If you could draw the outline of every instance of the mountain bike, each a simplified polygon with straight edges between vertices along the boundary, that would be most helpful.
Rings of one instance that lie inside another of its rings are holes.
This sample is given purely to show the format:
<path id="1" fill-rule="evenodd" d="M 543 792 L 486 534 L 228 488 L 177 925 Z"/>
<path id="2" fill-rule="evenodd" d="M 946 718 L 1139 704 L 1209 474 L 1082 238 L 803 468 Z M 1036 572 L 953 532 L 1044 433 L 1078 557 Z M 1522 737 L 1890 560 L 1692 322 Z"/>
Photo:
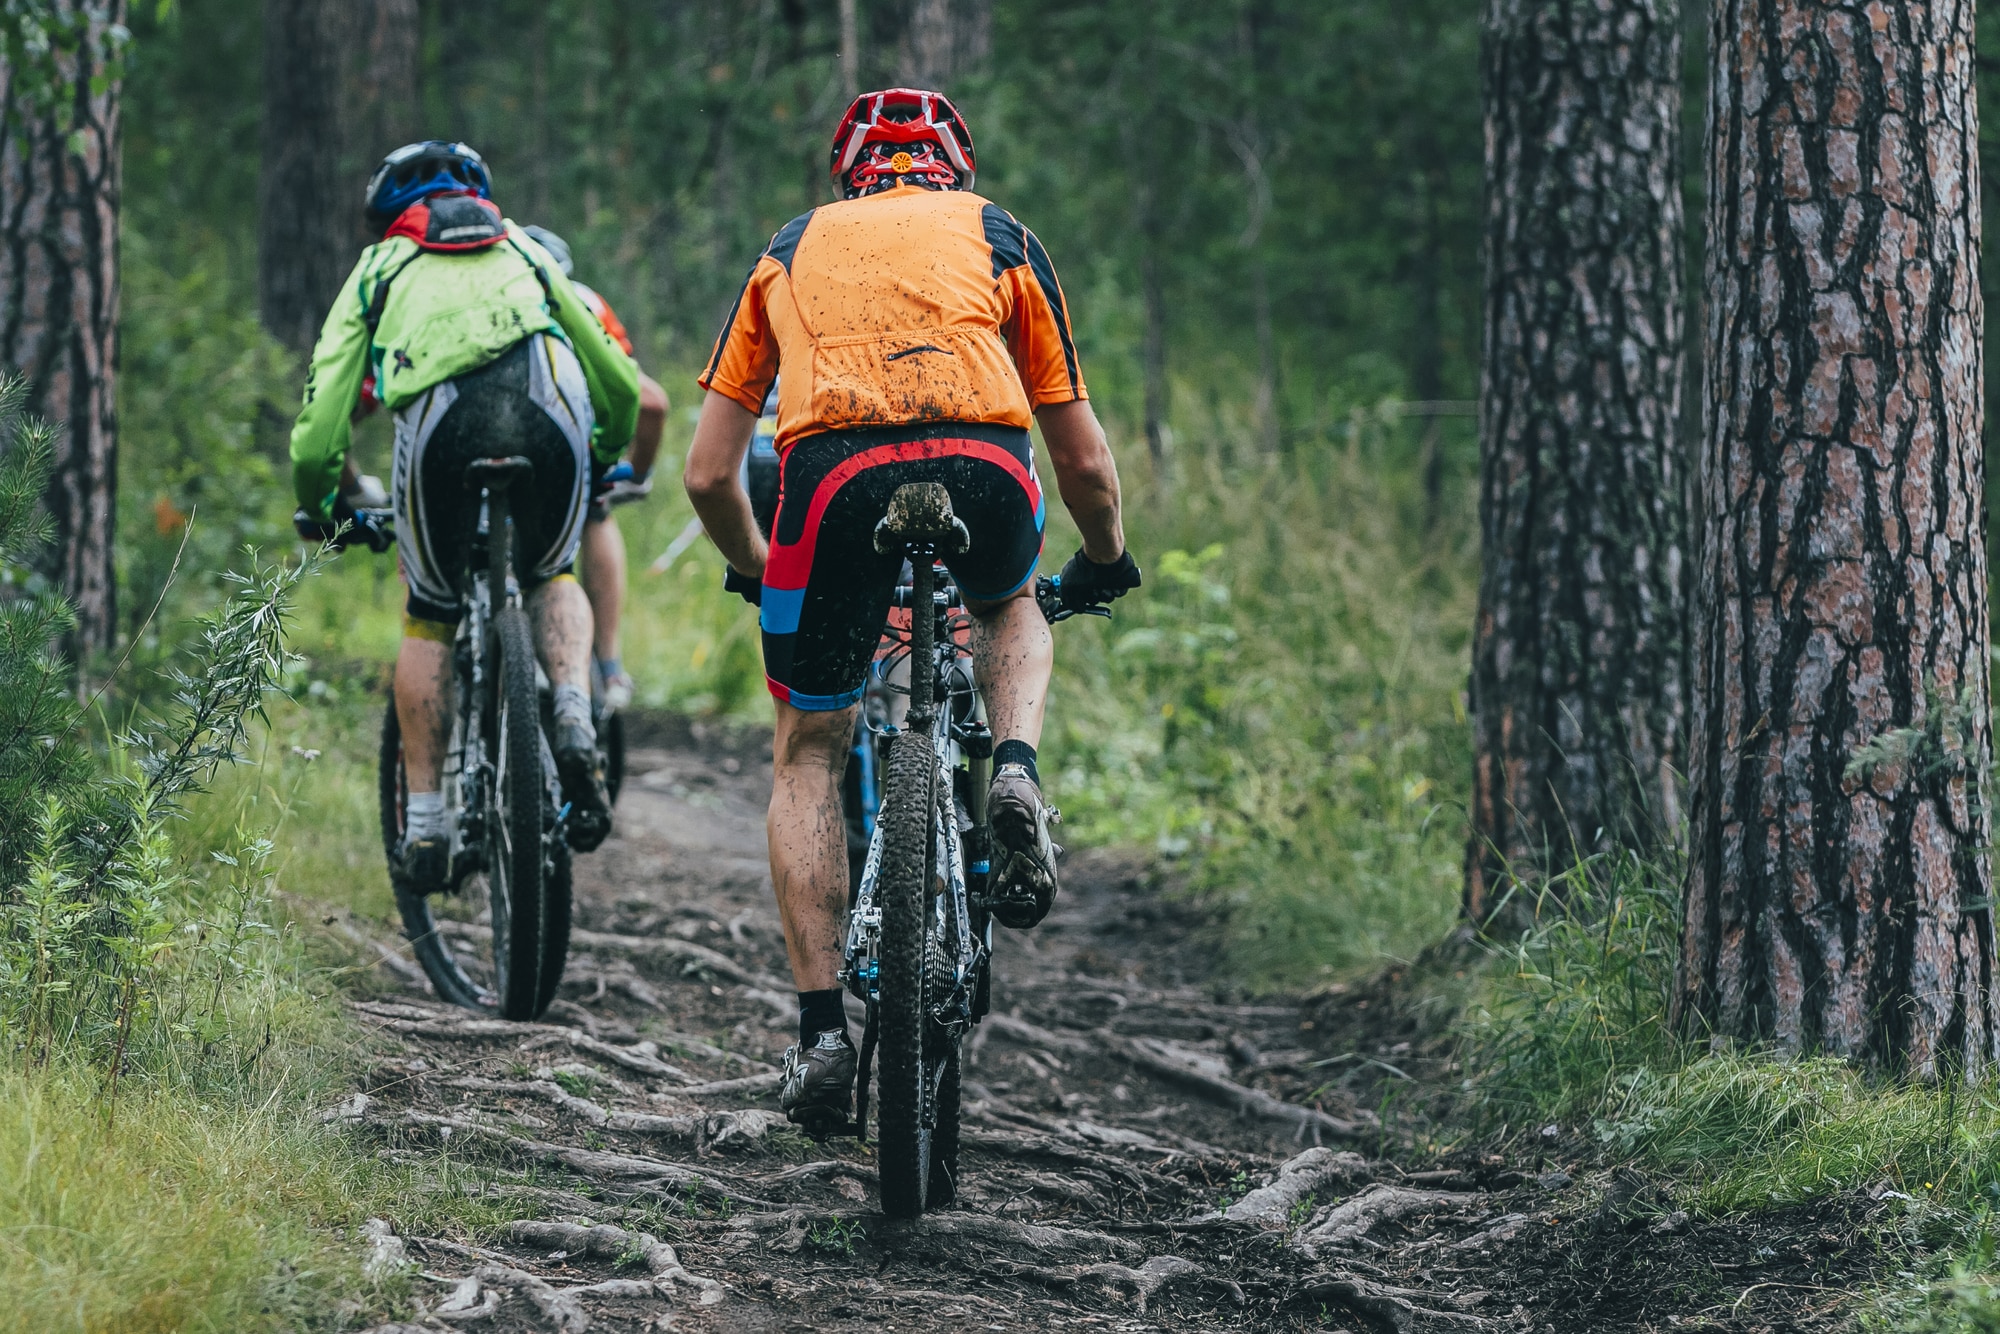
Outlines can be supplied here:
<path id="1" fill-rule="evenodd" d="M 865 1004 L 855 1131 L 866 1134 L 871 1064 L 879 1061 L 878 1153 L 883 1212 L 904 1219 L 950 1203 L 956 1195 L 960 1108 L 960 1044 L 990 1007 L 993 935 L 987 895 L 992 839 L 986 808 L 994 743 L 959 632 L 969 624 L 960 592 L 937 560 L 962 553 L 970 539 L 942 484 L 918 483 L 899 487 L 874 535 L 877 551 L 907 556 L 910 576 L 897 589 L 891 606 L 910 610 L 908 629 L 891 622 L 865 691 L 854 800 L 875 807 L 866 856 L 854 888 L 840 980 Z M 1037 603 L 1052 623 L 1073 615 L 1056 600 L 1057 581 L 1043 576 L 1037 583 Z M 895 693 L 908 693 L 908 710 L 900 724 L 891 721 Z M 906 663 L 908 686 L 894 683 Z"/>
<path id="2" fill-rule="evenodd" d="M 553 723 L 549 683 L 539 664 L 514 562 L 516 529 L 510 514 L 510 493 L 532 486 L 533 464 L 523 456 L 480 459 L 467 466 L 464 485 L 479 496 L 479 515 L 458 585 L 465 609 L 452 644 L 452 724 L 441 776 L 451 840 L 446 892 L 457 893 L 470 877 L 483 873 L 491 912 L 490 988 L 471 978 L 439 927 L 430 897 L 411 889 L 396 872 L 396 855 L 404 833 L 407 791 L 399 722 L 393 696 L 386 709 L 381 735 L 379 793 L 383 842 L 405 934 L 439 997 L 449 1002 L 517 1021 L 538 1017 L 553 998 L 565 967 L 571 917 L 571 854 L 563 832 L 570 808 L 563 798 L 549 736 Z"/>

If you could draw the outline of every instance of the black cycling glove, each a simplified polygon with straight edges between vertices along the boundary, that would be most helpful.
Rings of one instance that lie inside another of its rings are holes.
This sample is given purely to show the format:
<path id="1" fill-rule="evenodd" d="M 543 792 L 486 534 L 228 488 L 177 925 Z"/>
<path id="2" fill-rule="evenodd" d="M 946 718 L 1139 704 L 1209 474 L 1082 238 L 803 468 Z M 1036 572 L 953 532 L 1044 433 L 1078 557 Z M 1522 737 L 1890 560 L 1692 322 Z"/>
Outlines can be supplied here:
<path id="1" fill-rule="evenodd" d="M 761 580 L 740 574 L 731 566 L 725 566 L 724 587 L 726 592 L 738 593 L 748 604 L 761 608 Z"/>
<path id="2" fill-rule="evenodd" d="M 372 551 L 379 554 L 388 550 L 394 539 L 391 531 L 377 511 L 355 509 L 345 497 L 335 497 L 332 521 L 317 520 L 303 510 L 295 511 L 294 526 L 299 536 L 308 541 L 331 542 L 341 549 L 357 544 L 364 544 Z"/>
<path id="3" fill-rule="evenodd" d="M 1080 548 L 1062 568 L 1056 593 L 1062 605 L 1071 612 L 1083 612 L 1086 608 L 1102 606 L 1124 595 L 1128 590 L 1139 587 L 1142 581 L 1141 571 L 1128 550 L 1114 563 L 1102 564 L 1090 561 Z"/>

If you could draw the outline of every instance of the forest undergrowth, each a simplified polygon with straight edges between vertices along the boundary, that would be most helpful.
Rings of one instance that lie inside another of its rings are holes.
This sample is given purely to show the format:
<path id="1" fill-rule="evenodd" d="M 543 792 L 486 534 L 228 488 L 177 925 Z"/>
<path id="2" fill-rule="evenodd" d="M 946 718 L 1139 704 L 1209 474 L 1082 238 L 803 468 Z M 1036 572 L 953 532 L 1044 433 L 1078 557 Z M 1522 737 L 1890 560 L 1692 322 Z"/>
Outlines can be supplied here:
<path id="1" fill-rule="evenodd" d="M 1244 993 L 1334 987 L 1392 967 L 1421 991 L 1461 1069 L 1429 1090 L 1431 1117 L 1408 1151 L 1524 1144 L 1552 1124 L 1588 1143 L 1597 1163 L 1657 1173 L 1694 1213 L 1729 1216 L 1859 1192 L 1881 1193 L 1929 1246 L 1875 1306 L 1882 1326 L 1999 1324 L 1991 1211 L 2000 1198 L 2000 1098 L 1987 1088 L 1886 1086 L 1839 1063 L 1712 1053 L 1674 1038 L 1665 1022 L 1678 916 L 1678 867 L 1628 858 L 1576 867 L 1545 895 L 1537 929 L 1504 949 L 1435 951 L 1456 920 L 1468 752 L 1463 697 L 1475 554 L 1469 487 L 1426 505 L 1414 434 L 1392 405 L 1356 407 L 1328 437 L 1278 454 L 1245 447 L 1243 425 L 1218 412 L 1157 475 L 1141 449 L 1123 450 L 1132 537 L 1148 582 L 1111 620 L 1066 623 L 1044 761 L 1070 843 L 1142 850 L 1157 890 L 1199 907 L 1226 989 Z M 14 940 L 69 943 L 10 955 L 0 1003 L 30 1017 L 6 1055 L 8 1123 L 0 1132 L 0 1231 L 45 1230 L 49 1243 L 5 1252 L 0 1281 L 36 1318 L 83 1304 L 118 1314 L 89 1328 L 284 1327 L 369 1287 L 346 1233 L 373 1209 L 415 1218 L 442 1208 L 476 1230 L 481 1206 L 411 1193 L 396 1166 L 357 1156 L 313 1119 L 349 1080 L 359 1048 L 336 1006 L 364 961 L 332 926 L 346 913 L 385 924 L 391 912 L 374 811 L 374 748 L 402 602 L 392 564 L 355 551 L 283 586 L 289 653 L 264 652 L 260 694 L 230 752 L 132 844 L 134 910 L 108 933 L 71 907 L 69 852 L 18 846 L 29 890 L 10 901 Z M 127 452 L 120 548 L 131 655 L 63 758 L 79 792 L 116 792 L 146 781 L 138 747 L 106 738 L 167 728 L 215 671 L 188 643 L 275 587 L 223 578 L 257 536 L 268 560 L 297 560 L 255 421 L 288 367 L 246 324 L 207 343 L 184 336 L 227 292 L 154 269 L 135 247 L 128 343 L 136 360 L 174 356 L 197 375 L 128 377 L 127 421 L 153 448 Z M 720 567 L 671 481 L 691 423 L 679 405 L 653 501 L 620 513 L 633 561 L 624 653 L 646 707 L 755 725 L 767 721 L 754 613 L 720 590 Z M 107 950 L 125 961 L 76 988 L 85 954 Z M 386 438 L 363 435 L 363 469 L 386 471 Z M 1054 565 L 1075 543 L 1059 514 L 1047 544 Z M 40 817 L 22 803 L 2 826 L 17 837 Z"/>
<path id="2" fill-rule="evenodd" d="M 1456 917 L 1466 748 L 1462 693 L 1474 569 L 1468 496 L 1450 496 L 1429 532 L 1407 437 L 1392 410 L 1355 413 L 1350 438 L 1294 455 L 1188 453 L 1165 478 L 1128 457 L 1133 543 L 1148 571 L 1144 592 L 1118 604 L 1116 620 L 1065 625 L 1045 761 L 1073 844 L 1144 848 L 1161 892 L 1186 896 L 1212 921 L 1218 973 L 1242 992 L 1308 988 L 1407 963 L 1447 936 Z M 1886 1087 L 1839 1063 L 1710 1053 L 1673 1038 L 1665 1021 L 1678 911 L 1678 867 L 1628 858 L 1577 866 L 1544 894 L 1536 930 L 1464 967 L 1410 971 L 1436 992 L 1465 1075 L 1436 1099 L 1436 1143 L 1520 1143 L 1552 1123 L 1588 1140 L 1598 1160 L 1662 1174 L 1690 1210 L 1724 1216 L 1868 1189 L 1904 1196 L 1937 1247 L 1880 1306 L 1884 1325 L 1984 1318 L 1991 1208 L 2000 1198 L 2000 1099 L 1986 1089 Z M 248 763 L 225 771 L 175 828 L 184 861 L 226 850 L 247 826 L 269 831 L 260 872 L 297 910 L 390 917 L 374 814 L 374 743 L 400 619 L 401 589 L 388 562 L 354 552 L 295 589 L 289 659 Z M 765 721 L 754 613 L 720 591 L 717 558 L 698 540 L 658 573 L 647 568 L 683 534 L 688 508 L 670 485 L 649 505 L 621 512 L 634 570 L 624 649 L 645 706 L 754 724 Z M 340 1066 L 341 1041 L 295 1027 L 323 1022 L 341 970 L 306 966 L 310 945 L 294 928 L 272 929 L 263 967 L 296 1013 L 289 1031 L 267 1019 L 268 1046 L 318 1053 L 307 1066 L 234 1085 L 236 1149 L 205 1161 L 250 1160 L 282 1143 Z M 362 1198 L 396 1198 L 378 1165 L 330 1162 L 273 1198 L 222 1189 L 193 1192 L 225 1217 L 356 1221 Z M 260 1258 L 310 1272 L 308 1232 L 256 1225 Z M 198 578 L 167 602 L 198 608 L 218 596 Z M 1048 543 L 1052 564 L 1074 539 L 1056 520 Z M 161 545 L 179 534 L 156 523 L 129 539 Z M 678 414 L 663 467 L 670 470 L 689 423 Z M 39 1097 L 60 1099 L 79 1084 L 51 1081 Z"/>

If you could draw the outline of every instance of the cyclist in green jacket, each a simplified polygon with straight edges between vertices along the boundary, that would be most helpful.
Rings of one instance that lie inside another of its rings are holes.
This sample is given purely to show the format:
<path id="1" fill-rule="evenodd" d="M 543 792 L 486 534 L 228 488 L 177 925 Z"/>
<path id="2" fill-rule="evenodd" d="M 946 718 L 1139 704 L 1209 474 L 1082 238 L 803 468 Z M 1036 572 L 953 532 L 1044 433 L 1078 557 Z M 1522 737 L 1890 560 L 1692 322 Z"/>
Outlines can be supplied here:
<path id="1" fill-rule="evenodd" d="M 490 177 L 479 154 L 463 144 L 429 140 L 397 149 L 377 168 L 366 195 L 369 218 L 385 238 L 365 251 L 334 302 L 315 349 L 290 447 L 303 533 L 330 537 L 344 522 L 368 526 L 341 487 L 353 413 L 367 391 L 395 415 L 395 456 L 391 487 L 408 600 L 394 683 L 408 789 L 408 825 L 398 867 L 409 888 L 426 893 L 444 884 L 448 836 L 439 769 L 448 742 L 450 647 L 461 612 L 457 582 L 478 504 L 461 485 L 465 466 L 477 458 L 519 454 L 535 462 L 534 481 L 515 510 L 518 568 L 554 698 L 554 750 L 572 815 L 569 840 L 582 851 L 596 847 L 610 831 L 609 809 L 590 713 L 591 610 L 571 571 L 595 472 L 612 466 L 633 434 L 639 403 L 637 367 L 612 340 L 551 256 L 491 203 Z"/>

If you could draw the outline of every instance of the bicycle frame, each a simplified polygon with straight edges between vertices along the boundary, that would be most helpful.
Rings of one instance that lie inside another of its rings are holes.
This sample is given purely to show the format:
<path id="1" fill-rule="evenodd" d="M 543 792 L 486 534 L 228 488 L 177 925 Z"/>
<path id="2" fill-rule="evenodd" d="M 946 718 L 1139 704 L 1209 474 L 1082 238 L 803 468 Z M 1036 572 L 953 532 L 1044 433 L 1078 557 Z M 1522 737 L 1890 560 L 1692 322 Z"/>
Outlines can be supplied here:
<path id="1" fill-rule="evenodd" d="M 993 947 L 990 917 L 975 932 L 973 907 L 983 895 L 988 864 L 984 823 L 984 777 L 976 770 L 990 766 L 991 739 L 985 728 L 983 705 L 964 667 L 971 657 L 951 631 L 963 610 L 949 576 L 939 567 L 932 609 L 935 628 L 930 680 L 944 699 L 931 720 L 938 798 L 933 814 L 936 925 L 941 938 L 953 944 L 953 988 L 930 1016 L 958 1037 L 975 1021 L 974 990 Z M 888 678 L 896 663 L 909 657 L 892 653 L 871 666 L 855 759 L 863 764 L 861 792 L 870 841 L 848 927 L 840 980 L 869 1006 L 879 1002 L 879 961 L 882 915 L 875 893 L 882 852 L 876 744 L 902 730 L 888 720 L 890 696 L 899 690 Z M 898 588 L 897 604 L 908 605 L 909 583 Z M 966 777 L 963 812 L 956 776 Z M 884 632 L 890 643 L 902 641 L 893 625 Z M 919 664 L 910 662 L 910 679 L 919 680 Z"/>

